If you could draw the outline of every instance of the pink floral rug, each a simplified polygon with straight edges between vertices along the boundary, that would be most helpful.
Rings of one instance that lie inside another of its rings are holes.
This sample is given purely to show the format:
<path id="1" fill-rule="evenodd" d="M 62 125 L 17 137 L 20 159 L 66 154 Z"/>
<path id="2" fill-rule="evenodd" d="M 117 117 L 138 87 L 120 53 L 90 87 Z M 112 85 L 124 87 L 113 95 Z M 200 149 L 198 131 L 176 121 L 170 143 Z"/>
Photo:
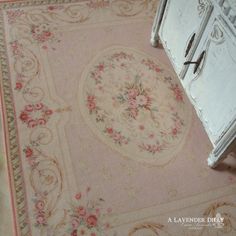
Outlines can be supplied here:
<path id="1" fill-rule="evenodd" d="M 152 48 L 149 43 L 150 31 L 157 4 L 155 0 L 35 0 L 0 3 L 0 45 L 1 67 L 1 93 L 6 155 L 11 193 L 15 235 L 51 236 L 56 235 L 85 236 L 190 235 L 235 235 L 236 200 L 235 159 L 229 158 L 216 171 L 207 168 L 206 159 L 212 147 L 203 128 L 184 93 L 163 50 Z M 223 225 L 205 225 L 197 229 L 174 221 L 174 217 L 200 217 L 205 219 L 215 217 L 218 212 L 224 219 Z"/>
<path id="2" fill-rule="evenodd" d="M 80 107 L 85 119 L 95 134 L 109 146 L 124 155 L 138 161 L 159 165 L 168 163 L 182 147 L 189 130 L 191 122 L 191 108 L 185 97 L 174 75 L 147 54 L 130 48 L 120 47 L 115 47 L 107 49 L 92 60 L 89 66 L 85 69 L 81 79 L 80 90 L 78 94 L 80 103 Z"/>

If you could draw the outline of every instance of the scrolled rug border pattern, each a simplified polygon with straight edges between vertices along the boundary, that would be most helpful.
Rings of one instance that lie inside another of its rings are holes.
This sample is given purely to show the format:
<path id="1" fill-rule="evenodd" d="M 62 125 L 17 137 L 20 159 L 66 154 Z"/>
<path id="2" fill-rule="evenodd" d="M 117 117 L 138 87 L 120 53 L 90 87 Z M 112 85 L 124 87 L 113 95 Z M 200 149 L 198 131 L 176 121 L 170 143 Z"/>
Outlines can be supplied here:
<path id="1" fill-rule="evenodd" d="M 16 225 L 19 225 L 20 230 L 23 235 L 29 235 L 30 229 L 29 230 L 28 217 L 25 209 L 26 207 L 26 202 L 24 188 L 24 181 L 22 173 L 21 163 L 19 155 L 19 148 L 17 138 L 16 122 L 14 108 L 12 101 L 12 96 L 9 77 L 9 70 L 7 62 L 7 58 L 6 53 L 4 36 L 3 17 L 2 10 L 0 10 L 0 44 L 1 66 L 1 78 L 2 76 L 1 85 L 1 94 L 2 104 L 4 108 L 3 114 L 2 114 L 4 122 L 4 132 L 6 138 L 6 130 L 10 137 L 5 139 L 6 150 L 7 156 L 7 162 L 9 173 L 12 197 L 13 207 L 17 209 L 15 213 L 15 209 L 13 209 L 15 214 L 21 219 L 17 224 L 16 221 L 16 216 L 14 216 L 14 221 Z M 16 233 L 18 231 L 16 226 Z"/>

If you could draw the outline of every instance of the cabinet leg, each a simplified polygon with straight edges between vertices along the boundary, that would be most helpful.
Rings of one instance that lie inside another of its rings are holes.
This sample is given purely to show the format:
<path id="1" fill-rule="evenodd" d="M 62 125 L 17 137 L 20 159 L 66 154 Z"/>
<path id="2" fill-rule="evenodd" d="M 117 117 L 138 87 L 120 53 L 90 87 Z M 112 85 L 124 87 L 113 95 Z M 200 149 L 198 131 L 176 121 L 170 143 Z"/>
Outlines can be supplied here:
<path id="1" fill-rule="evenodd" d="M 208 166 L 212 168 L 214 168 L 222 161 L 227 157 L 227 155 L 217 156 L 214 154 L 214 149 L 210 154 L 207 161 L 208 162 Z"/>
<path id="2" fill-rule="evenodd" d="M 157 47 L 159 39 L 158 36 L 159 31 L 161 23 L 165 9 L 167 1 L 168 0 L 161 0 L 159 4 L 158 8 L 153 24 L 152 29 L 151 38 L 150 42 L 153 47 Z"/>
<path id="3" fill-rule="evenodd" d="M 155 37 L 157 36 L 152 34 L 151 37 L 150 42 L 153 47 L 157 47 L 159 42 L 158 41 L 157 37 Z"/>
<path id="4" fill-rule="evenodd" d="M 212 168 L 214 168 L 222 161 L 232 152 L 236 150 L 236 137 L 232 140 L 225 140 L 217 145 L 210 154 L 207 161 L 208 161 L 208 166 Z"/>

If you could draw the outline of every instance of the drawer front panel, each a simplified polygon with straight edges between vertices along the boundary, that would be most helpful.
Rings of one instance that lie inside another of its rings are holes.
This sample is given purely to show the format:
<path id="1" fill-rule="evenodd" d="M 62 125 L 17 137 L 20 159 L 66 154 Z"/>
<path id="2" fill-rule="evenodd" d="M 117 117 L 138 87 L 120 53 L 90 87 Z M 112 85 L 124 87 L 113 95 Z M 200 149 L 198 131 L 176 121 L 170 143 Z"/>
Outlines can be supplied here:
<path id="1" fill-rule="evenodd" d="M 165 49 L 173 65 L 176 72 L 180 78 L 183 78 L 187 70 L 188 66 L 183 65 L 185 61 L 191 60 L 201 37 L 205 27 L 213 9 L 212 3 L 208 0 L 177 0 L 168 0 L 165 12 L 163 18 L 159 33 L 160 38 Z"/>
<path id="2" fill-rule="evenodd" d="M 191 65 L 186 75 L 186 79 L 184 81 L 184 86 L 200 117 L 213 144 L 217 144 L 221 137 L 230 125 L 236 118 L 236 42 L 234 37 L 221 20 L 215 18 L 212 22 L 211 29 L 203 35 L 203 39 L 200 43 L 193 60 L 196 61 L 200 54 L 205 51 L 205 54 L 203 60 L 198 69 L 197 73 L 193 75 L 193 66 Z"/>

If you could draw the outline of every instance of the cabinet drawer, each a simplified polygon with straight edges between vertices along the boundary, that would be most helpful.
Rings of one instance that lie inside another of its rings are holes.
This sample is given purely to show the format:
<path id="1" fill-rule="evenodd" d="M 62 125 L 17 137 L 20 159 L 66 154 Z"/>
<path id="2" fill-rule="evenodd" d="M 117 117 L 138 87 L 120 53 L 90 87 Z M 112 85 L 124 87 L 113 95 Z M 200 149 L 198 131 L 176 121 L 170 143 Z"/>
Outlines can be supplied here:
<path id="1" fill-rule="evenodd" d="M 193 61 L 196 61 L 203 52 L 205 52 L 204 57 L 196 73 L 193 73 L 193 69 L 194 65 L 190 65 L 189 69 L 185 77 L 183 84 L 188 95 L 194 105 L 199 116 L 213 144 L 217 144 L 221 137 L 230 125 L 236 118 L 236 44 L 235 37 L 231 31 L 227 27 L 221 18 L 212 18 L 209 22 L 209 28 L 208 26 L 197 49 Z"/>
<path id="2" fill-rule="evenodd" d="M 168 0 L 167 3 L 162 22 L 159 33 L 160 38 L 165 49 L 170 59 L 179 78 L 183 78 L 187 70 L 188 66 L 183 66 L 184 62 L 191 60 L 198 44 L 205 27 L 213 9 L 212 3 L 208 0 Z"/>

